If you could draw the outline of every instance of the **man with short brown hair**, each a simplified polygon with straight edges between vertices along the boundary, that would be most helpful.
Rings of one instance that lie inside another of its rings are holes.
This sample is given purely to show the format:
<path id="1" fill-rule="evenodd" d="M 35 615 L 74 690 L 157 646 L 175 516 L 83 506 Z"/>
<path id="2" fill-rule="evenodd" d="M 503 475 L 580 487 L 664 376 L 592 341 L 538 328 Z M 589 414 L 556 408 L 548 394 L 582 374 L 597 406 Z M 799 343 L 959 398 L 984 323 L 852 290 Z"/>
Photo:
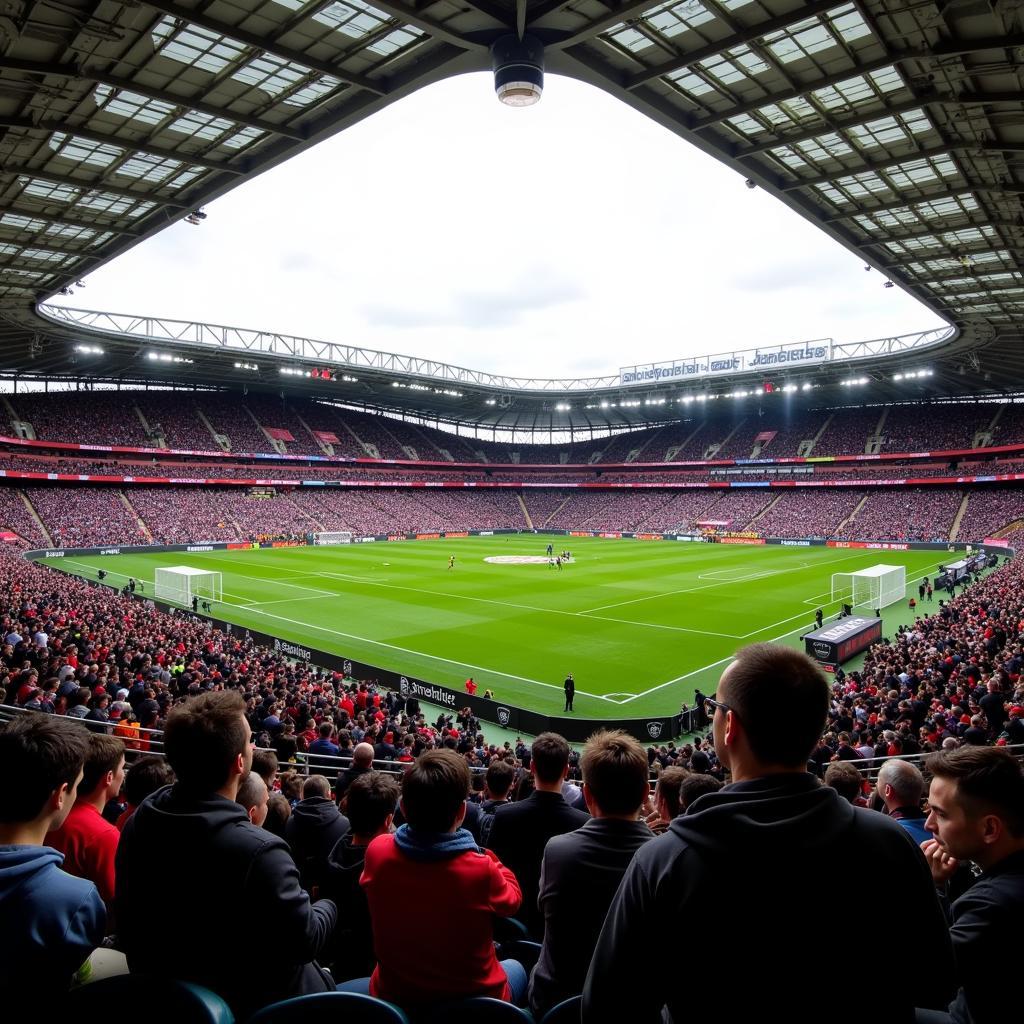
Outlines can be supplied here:
<path id="1" fill-rule="evenodd" d="M 336 906 L 326 899 L 313 905 L 300 884 L 298 871 L 285 842 L 253 824 L 237 801 L 239 788 L 251 768 L 254 741 L 242 696 L 235 690 L 208 692 L 185 701 L 169 713 L 164 734 L 165 752 L 178 781 L 144 801 L 124 827 L 117 857 L 118 937 L 133 972 L 198 983 L 219 993 L 231 1006 L 236 1018 L 244 1020 L 263 1005 L 293 996 L 334 989 L 333 980 L 314 961 L 326 945 L 336 921 Z M 266 936 L 273 937 L 274 955 L 266 956 Z M 159 895 L 159 914 L 153 912 L 154 892 Z"/>
<path id="2" fill-rule="evenodd" d="M 715 698 L 707 700 L 717 757 L 732 779 L 728 786 L 703 796 L 635 855 L 610 906 L 583 991 L 582 1024 L 626 1020 L 632 1024 L 707 1019 L 752 1020 L 764 1015 L 766 997 L 785 983 L 782 1014 L 788 1021 L 816 1020 L 825 1012 L 831 1024 L 859 1023 L 865 1014 L 860 1000 L 835 1000 L 835 950 L 827 944 L 807 941 L 820 925 L 822 908 L 834 901 L 836 878 L 859 878 L 866 864 L 884 864 L 887 891 L 899 894 L 901 920 L 914 921 L 914 941 L 901 946 L 899 971 L 879 972 L 872 979 L 872 1000 L 887 1021 L 911 1020 L 916 1006 L 943 1006 L 952 967 L 952 952 L 932 882 L 923 860 L 906 832 L 887 816 L 851 805 L 805 770 L 808 758 L 820 736 L 829 707 L 830 689 L 818 666 L 802 653 L 784 645 L 756 644 L 740 650 L 721 677 Z M 711 950 L 738 966 L 734 978 L 724 973 L 695 985 L 679 985 L 679 968 Z M 649 941 L 651 921 L 670 918 L 698 923 L 671 943 Z"/>
<path id="3" fill-rule="evenodd" d="M 64 855 L 64 870 L 94 882 L 108 909 L 112 908 L 115 892 L 115 859 L 121 832 L 103 817 L 103 811 L 110 800 L 119 795 L 125 776 L 125 748 L 122 739 L 100 733 L 91 733 L 88 738 L 88 750 L 75 804 L 61 826 L 47 836 L 47 844 Z"/>
<path id="4" fill-rule="evenodd" d="M 583 796 L 592 817 L 577 830 L 551 838 L 544 849 L 538 901 L 544 920 L 543 945 L 530 985 L 530 1008 L 538 1020 L 556 1004 L 582 991 L 589 963 L 608 908 L 622 878 L 636 851 L 653 837 L 650 829 L 639 817 L 639 811 L 649 792 L 647 756 L 639 742 L 621 730 L 596 732 L 587 742 L 581 758 Z"/>
<path id="5" fill-rule="evenodd" d="M 960 988 L 946 1015 L 929 1014 L 921 1018 L 926 1021 L 952 1020 L 956 1024 L 987 1024 L 1005 1021 L 1017 1002 L 1013 980 L 1019 967 L 1020 923 L 1024 916 L 1024 768 L 1003 748 L 969 746 L 953 751 L 934 754 L 925 763 L 932 776 L 928 799 L 930 809 L 925 825 L 935 837 L 921 844 L 937 884 L 944 887 L 961 862 L 974 862 L 983 873 L 951 907 L 951 934 Z"/>
<path id="6" fill-rule="evenodd" d="M 503 864 L 512 869 L 523 892 L 523 902 L 519 917 L 531 932 L 539 938 L 543 934 L 544 922 L 537 905 L 541 866 L 545 847 L 551 837 L 573 831 L 587 822 L 587 812 L 570 807 L 562 795 L 562 783 L 567 778 L 570 748 L 566 740 L 558 734 L 549 732 L 537 736 L 532 745 L 530 766 L 534 779 L 534 792 L 527 798 L 498 808 L 494 815 L 487 844 Z"/>

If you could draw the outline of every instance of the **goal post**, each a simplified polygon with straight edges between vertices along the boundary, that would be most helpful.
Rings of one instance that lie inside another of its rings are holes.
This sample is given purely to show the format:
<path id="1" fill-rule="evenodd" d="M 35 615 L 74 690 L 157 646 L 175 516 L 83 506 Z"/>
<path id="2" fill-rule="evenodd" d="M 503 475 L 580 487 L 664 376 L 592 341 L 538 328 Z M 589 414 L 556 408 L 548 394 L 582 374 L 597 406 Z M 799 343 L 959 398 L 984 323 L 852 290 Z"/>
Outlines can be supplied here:
<path id="1" fill-rule="evenodd" d="M 854 608 L 881 609 L 902 600 L 906 595 L 906 566 L 881 564 L 853 572 L 832 574 L 832 603 L 848 603 Z"/>
<path id="2" fill-rule="evenodd" d="M 352 531 L 330 531 L 314 532 L 312 535 L 314 545 L 329 545 L 348 544 L 352 543 L 354 535 Z"/>
<path id="3" fill-rule="evenodd" d="M 204 570 L 187 566 L 156 568 L 154 575 L 154 595 L 157 600 L 162 600 L 188 607 L 192 604 L 193 597 L 201 600 L 222 602 L 223 598 L 222 582 L 223 578 L 222 572 Z"/>

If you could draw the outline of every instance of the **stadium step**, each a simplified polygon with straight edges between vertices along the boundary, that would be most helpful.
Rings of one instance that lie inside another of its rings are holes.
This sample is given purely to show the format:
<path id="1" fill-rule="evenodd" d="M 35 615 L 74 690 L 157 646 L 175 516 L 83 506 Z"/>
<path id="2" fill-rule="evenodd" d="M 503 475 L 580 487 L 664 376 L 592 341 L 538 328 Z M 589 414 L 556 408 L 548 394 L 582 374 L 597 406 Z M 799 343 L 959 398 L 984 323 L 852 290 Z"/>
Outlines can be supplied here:
<path id="1" fill-rule="evenodd" d="M 148 526 L 132 503 L 126 492 L 121 489 L 118 494 L 127 511 L 149 542 L 153 543 L 153 536 Z"/>
<path id="2" fill-rule="evenodd" d="M 517 492 L 516 497 L 522 511 L 526 524 L 529 529 L 534 529 L 534 525 L 522 495 L 521 493 Z"/>
<path id="3" fill-rule="evenodd" d="M 958 535 L 961 523 L 963 519 L 967 509 L 969 501 L 969 494 L 965 493 L 953 521 L 949 536 L 949 541 L 955 541 Z"/>
<path id="4" fill-rule="evenodd" d="M 857 515 L 868 500 L 870 493 L 865 493 L 861 498 L 851 513 L 835 528 L 834 535 L 841 536 L 846 526 L 855 520 Z"/>
<path id="5" fill-rule="evenodd" d="M 54 543 L 50 534 L 28 496 L 24 491 L 18 490 L 17 493 L 23 502 L 28 512 L 37 525 L 46 541 L 48 546 L 53 547 Z"/>

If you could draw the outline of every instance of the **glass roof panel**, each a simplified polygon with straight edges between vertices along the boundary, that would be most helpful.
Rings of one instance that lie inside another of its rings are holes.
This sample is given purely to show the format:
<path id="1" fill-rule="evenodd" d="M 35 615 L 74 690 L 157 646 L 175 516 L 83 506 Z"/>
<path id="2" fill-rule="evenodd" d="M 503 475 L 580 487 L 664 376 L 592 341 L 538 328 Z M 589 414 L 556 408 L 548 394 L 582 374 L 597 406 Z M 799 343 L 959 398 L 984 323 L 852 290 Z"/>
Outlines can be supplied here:
<path id="1" fill-rule="evenodd" d="M 104 84 L 98 84 L 93 95 L 96 105 L 107 113 L 156 126 L 174 112 L 174 105 L 126 90 L 117 90 Z"/>
<path id="2" fill-rule="evenodd" d="M 121 157 L 123 150 L 116 146 L 104 143 L 99 143 L 58 132 L 51 135 L 48 141 L 51 148 L 62 158 L 80 164 L 101 167 L 107 167 Z"/>
<path id="3" fill-rule="evenodd" d="M 23 193 L 41 198 L 51 202 L 68 203 L 79 197 L 80 190 L 70 186 L 54 183 L 40 179 L 33 179 L 25 177 L 19 177 L 18 182 L 23 185 Z"/>
<path id="4" fill-rule="evenodd" d="M 45 222 L 17 213 L 8 211 L 0 215 L 0 224 L 14 228 L 18 230 L 24 230 L 37 231 L 43 228 Z"/>
<path id="5" fill-rule="evenodd" d="M 243 56 L 248 49 L 238 41 L 220 35 L 197 25 L 180 22 L 166 15 L 157 24 L 152 31 L 152 38 L 160 56 L 214 74 L 220 73 Z"/>

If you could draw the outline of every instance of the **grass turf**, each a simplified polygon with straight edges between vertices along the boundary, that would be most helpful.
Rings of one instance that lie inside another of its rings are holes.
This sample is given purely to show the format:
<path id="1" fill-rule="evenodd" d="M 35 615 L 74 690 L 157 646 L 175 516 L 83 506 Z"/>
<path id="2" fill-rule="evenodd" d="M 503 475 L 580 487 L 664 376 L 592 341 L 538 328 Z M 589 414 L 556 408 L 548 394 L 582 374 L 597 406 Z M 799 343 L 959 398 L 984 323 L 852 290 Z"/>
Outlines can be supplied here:
<path id="1" fill-rule="evenodd" d="M 107 582 L 121 586 L 129 575 L 145 581 L 148 595 L 156 567 L 183 565 L 223 572 L 224 602 L 213 607 L 219 617 L 287 639 L 460 689 L 468 675 L 500 700 L 549 714 L 563 711 L 562 679 L 571 671 L 576 681 L 575 714 L 610 719 L 672 713 L 699 688 L 712 693 L 723 663 L 741 646 L 764 639 L 800 645 L 799 634 L 812 627 L 815 607 L 834 617 L 838 606 L 829 602 L 832 575 L 881 563 L 906 565 L 909 597 L 921 575 L 933 575 L 945 552 L 739 546 L 515 535 L 415 542 L 235 551 L 70 557 L 42 560 L 94 580 L 100 566 L 109 573 Z M 548 541 L 571 550 L 575 561 L 559 571 L 542 564 L 495 564 L 484 560 L 492 556 L 543 555 Z M 883 611 L 886 636 L 911 618 L 906 600 Z M 454 570 L 447 569 L 450 554 L 456 557 Z"/>

